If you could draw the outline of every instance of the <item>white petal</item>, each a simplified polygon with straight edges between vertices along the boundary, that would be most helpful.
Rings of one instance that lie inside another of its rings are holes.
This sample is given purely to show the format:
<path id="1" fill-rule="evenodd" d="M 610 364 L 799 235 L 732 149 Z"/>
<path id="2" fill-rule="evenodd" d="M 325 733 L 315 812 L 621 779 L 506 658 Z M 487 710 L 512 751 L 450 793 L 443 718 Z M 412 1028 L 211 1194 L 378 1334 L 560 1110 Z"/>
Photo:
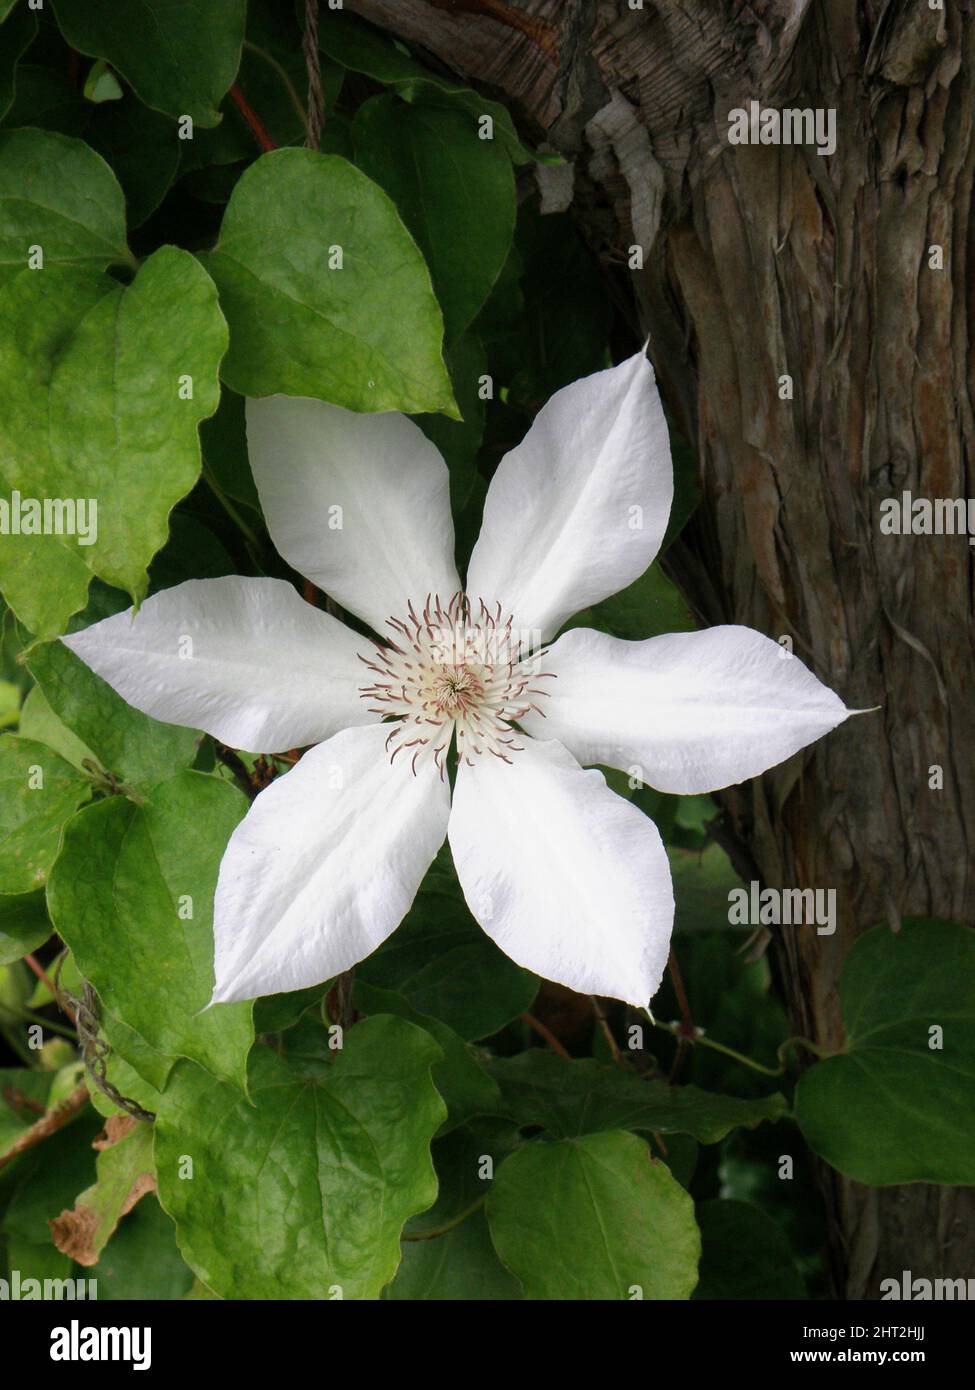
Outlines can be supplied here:
<path id="1" fill-rule="evenodd" d="M 610 791 L 599 771 L 584 771 L 559 743 L 525 739 L 523 751 L 513 752 L 511 765 L 486 755 L 459 767 L 449 825 L 449 839 L 457 873 L 471 912 L 499 947 L 520 965 L 579 992 L 619 998 L 637 1006 L 646 1006 L 658 987 L 667 961 L 675 907 L 668 860 L 656 826 L 633 806 Z"/>
<path id="2" fill-rule="evenodd" d="M 448 470 L 437 449 L 410 419 L 398 413 L 358 414 L 319 400 L 278 396 L 246 401 L 248 453 L 269 531 L 281 556 L 343 606 L 383 634 L 388 617 L 404 618 L 409 601 L 421 608 L 430 593 L 447 599 L 460 588 L 454 560 L 454 530 L 450 511 Z"/>
<path id="3" fill-rule="evenodd" d="M 446 836 L 450 790 L 429 759 L 418 761 L 416 776 L 405 756 L 390 763 L 385 747 L 388 725 L 345 730 L 307 753 L 292 770 L 263 791 L 232 835 L 220 867 L 214 907 L 216 1002 L 244 999 L 311 986 L 344 971 L 372 952 L 397 926 L 410 907 L 424 875 Z"/>
<path id="4" fill-rule="evenodd" d="M 780 762 L 842 723 L 850 713 L 836 694 L 820 682 L 796 656 L 788 657 L 778 643 L 747 627 L 729 624 L 698 632 L 665 635 L 634 643 L 582 628 L 563 634 L 544 659 L 545 669 L 555 672 L 555 678 L 544 682 L 546 696 L 537 702 L 545 717 L 530 712 L 521 722 L 530 734 L 561 740 L 582 764 L 598 763 L 631 772 L 659 791 L 687 794 L 716 790 L 749 779 Z"/>
<path id="5" fill-rule="evenodd" d="M 556 393 L 540 411 L 523 442 L 503 458 L 488 489 L 481 532 L 470 561 L 467 589 L 470 596 L 514 614 L 515 629 L 541 629 L 542 640 L 548 640 L 569 616 L 621 589 L 640 576 L 654 559 L 665 533 L 673 495 L 672 465 L 666 423 L 650 364 L 641 352 L 618 366 L 576 382 Z"/>
<path id="6" fill-rule="evenodd" d="M 61 640 L 135 708 L 161 721 L 201 729 L 229 745 L 253 751 L 276 752 L 321 741 L 343 727 L 375 721 L 357 690 L 364 682 L 364 669 L 355 652 L 369 650 L 369 643 L 334 618 L 304 602 L 292 586 L 280 579 L 231 577 L 188 581 L 148 598 L 137 612 L 131 608 Z"/>

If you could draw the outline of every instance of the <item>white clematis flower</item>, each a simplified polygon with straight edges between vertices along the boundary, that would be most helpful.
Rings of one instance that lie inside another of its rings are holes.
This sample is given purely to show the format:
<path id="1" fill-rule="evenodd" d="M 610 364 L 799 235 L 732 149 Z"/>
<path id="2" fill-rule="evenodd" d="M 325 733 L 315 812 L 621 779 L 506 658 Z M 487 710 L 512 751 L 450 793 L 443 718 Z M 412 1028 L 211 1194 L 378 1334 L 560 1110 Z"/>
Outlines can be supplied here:
<path id="1" fill-rule="evenodd" d="M 196 727 L 233 746 L 272 753 L 315 744 L 296 766 L 259 795 L 227 844 L 215 897 L 215 1001 L 237 1000 L 310 986 L 344 971 L 376 949 L 400 923 L 446 836 L 469 909 L 492 939 L 520 965 L 577 990 L 646 1005 L 659 985 L 668 955 L 674 907 L 667 855 L 655 825 L 584 764 L 640 769 L 647 784 L 667 792 L 698 794 L 752 777 L 836 727 L 850 712 L 797 658 L 783 660 L 777 643 L 740 625 L 632 642 L 578 628 L 544 648 L 570 616 L 630 584 L 651 565 L 663 537 L 672 499 L 672 469 L 665 421 L 649 363 L 642 354 L 560 390 L 542 409 L 522 444 L 506 455 L 491 482 L 464 595 L 455 567 L 447 467 L 417 426 L 399 414 L 359 415 L 317 400 L 277 397 L 247 402 L 250 459 L 271 536 L 284 559 L 386 639 L 375 644 L 307 603 L 283 580 L 234 578 L 187 582 L 62 640 L 131 704 L 159 720 Z M 459 757 L 452 802 L 444 762 L 453 741 Z"/>

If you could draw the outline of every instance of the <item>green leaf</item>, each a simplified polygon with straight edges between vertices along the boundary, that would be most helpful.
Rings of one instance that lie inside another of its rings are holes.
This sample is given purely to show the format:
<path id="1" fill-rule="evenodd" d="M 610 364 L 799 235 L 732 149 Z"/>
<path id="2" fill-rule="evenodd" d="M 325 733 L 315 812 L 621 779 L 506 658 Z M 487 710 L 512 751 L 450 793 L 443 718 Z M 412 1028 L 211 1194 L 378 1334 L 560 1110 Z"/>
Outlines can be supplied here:
<path id="1" fill-rule="evenodd" d="M 52 935 L 53 928 L 49 920 L 43 890 L 21 894 L 0 896 L 0 966 L 9 964 L 36 950 Z"/>
<path id="2" fill-rule="evenodd" d="M 492 1116 L 479 1116 L 436 1138 L 432 1146 L 432 1153 L 438 1181 L 438 1200 L 430 1209 L 416 1216 L 407 1224 L 405 1244 L 413 1244 L 419 1237 L 432 1238 L 434 1233 L 457 1222 L 485 1201 L 496 1169 L 522 1143 L 517 1128 L 509 1119 Z"/>
<path id="3" fill-rule="evenodd" d="M 90 795 L 90 784 L 69 764 L 42 744 L 5 733 L 0 739 L 0 894 L 25 894 L 42 887 L 56 856 L 63 824 Z"/>
<path id="4" fill-rule="evenodd" d="M 508 256 L 515 225 L 515 188 L 511 162 L 498 142 L 479 139 L 476 122 L 462 110 L 406 103 L 389 93 L 376 96 L 359 107 L 352 128 L 357 164 L 390 195 L 427 261 L 449 338 L 457 338 L 471 322 L 486 299 Z"/>
<path id="5" fill-rule="evenodd" d="M 101 999 L 98 1010 L 100 1030 L 111 1049 L 105 1067 L 108 1079 L 117 1086 L 122 1095 L 133 1100 L 147 1110 L 155 1112 L 158 1107 L 158 1093 L 164 1088 L 176 1059 L 164 1054 L 150 1046 L 140 1034 L 109 1011 Z M 106 1116 L 110 1113 L 108 1097 L 99 1092 L 95 1107 Z"/>
<path id="6" fill-rule="evenodd" d="M 11 504 L 14 491 L 35 499 L 54 470 L 49 435 L 48 400 L 56 357 L 76 325 L 111 287 L 112 281 L 88 271 L 65 267 L 22 272 L 0 288 L 0 318 L 12 328 L 0 340 L 0 380 L 5 406 L 0 415 L 0 478 L 5 482 Z M 72 614 L 85 606 L 90 576 L 82 549 L 74 539 L 55 535 L 8 535 L 0 548 L 0 586 L 10 606 L 30 631 L 42 637 L 60 634 Z"/>
<path id="7" fill-rule="evenodd" d="M 176 127 L 172 121 L 143 105 L 130 94 L 125 94 L 120 102 L 106 102 L 92 114 L 85 131 L 86 139 L 106 160 L 113 169 L 125 195 L 129 229 L 138 228 L 161 202 L 177 174 L 180 162 L 181 146 Z"/>
<path id="8" fill-rule="evenodd" d="M 222 392 L 219 408 L 201 427 L 201 437 L 207 476 L 213 478 L 222 492 L 233 499 L 259 511 L 260 505 L 256 487 L 248 461 L 244 409 L 244 398 L 224 387 Z"/>
<path id="9" fill-rule="evenodd" d="M 975 933 L 968 927 L 944 920 L 906 919 L 897 935 L 881 925 L 857 939 L 843 965 L 840 994 L 846 1033 L 844 1051 L 816 1063 L 801 1076 L 795 1099 L 796 1116 L 805 1137 L 817 1154 L 849 1177 L 874 1185 L 909 1183 L 975 1184 L 975 1109 L 972 1105 L 972 1086 L 975 1081 Z"/>
<path id="10" fill-rule="evenodd" d="M 34 63 L 21 62 L 16 71 L 16 83 L 13 101 L 2 123 L 7 128 L 13 130 L 29 126 L 76 137 L 82 136 L 91 113 L 91 107 L 68 79 L 67 73 Z"/>
<path id="11" fill-rule="evenodd" d="M 0 1154 L 5 1153 L 15 1139 L 40 1117 L 34 1106 L 46 1107 L 48 1095 L 53 1081 L 53 1073 L 25 1068 L 2 1068 L 0 1072 Z"/>
<path id="12" fill-rule="evenodd" d="M 470 329 L 448 347 L 445 354 L 455 395 L 463 417 L 460 421 L 447 418 L 442 414 L 425 414 L 417 417 L 417 421 L 426 436 L 438 447 L 449 467 L 451 508 L 456 518 L 468 502 L 477 482 L 476 457 L 482 441 L 485 423 L 485 402 L 481 397 L 481 380 L 488 372 L 488 361 L 483 345 L 474 329 Z"/>
<path id="13" fill-rule="evenodd" d="M 19 725 L 21 714 L 21 693 L 19 687 L 12 682 L 0 679 L 0 731 Z"/>
<path id="14" fill-rule="evenodd" d="M 691 631 L 696 627 L 691 614 L 675 585 L 665 575 L 659 564 L 655 563 L 639 578 L 620 592 L 575 616 L 565 627 L 596 627 L 624 639 L 639 640 L 665 633 Z"/>
<path id="15" fill-rule="evenodd" d="M 34 685 L 26 696 L 21 712 L 19 730 L 21 736 L 46 745 L 77 769 L 83 770 L 84 759 L 97 762 L 91 749 L 79 739 L 55 713 L 39 685 Z"/>
<path id="16" fill-rule="evenodd" d="M 61 1254 L 49 1243 L 29 1241 L 12 1234 L 4 1241 L 6 1257 L 6 1273 L 12 1276 L 15 1270 L 19 1276 L 20 1298 L 25 1299 L 32 1297 L 42 1298 L 44 1293 L 43 1280 L 62 1280 L 70 1278 L 73 1272 L 71 1261 Z M 35 1292 L 28 1294 L 28 1281 L 32 1279 L 39 1281 Z M 56 1290 L 51 1290 L 53 1296 L 57 1296 Z"/>
<path id="17" fill-rule="evenodd" d="M 3 28 L 0 34 L 0 110 L 0 119 L 6 114 L 13 100 L 19 60 L 34 38 L 37 31 L 37 21 L 34 12 L 23 3 L 17 4 L 11 15 L 10 9 L 15 0 L 8 0 L 6 11 L 0 18 Z"/>
<path id="18" fill-rule="evenodd" d="M 675 928 L 678 932 L 729 930 L 729 891 L 742 887 L 742 880 L 733 867 L 725 850 L 713 841 L 702 850 L 688 850 L 671 847 L 667 850 L 675 896 Z"/>
<path id="19" fill-rule="evenodd" d="M 312 1007 L 317 1005 L 320 1009 L 324 998 L 329 992 L 328 982 L 299 990 L 264 996 L 254 1001 L 255 1030 L 259 1036 L 287 1031 L 295 1026 Z"/>
<path id="20" fill-rule="evenodd" d="M 50 1244 L 49 1219 L 72 1204 L 78 1192 L 91 1184 L 95 1173 L 95 1153 L 91 1145 L 104 1124 L 101 1117 L 86 1108 L 65 1126 L 17 1159 L 16 1185 L 0 1226 L 3 1232 L 31 1242 Z"/>
<path id="21" fill-rule="evenodd" d="M 142 1121 L 133 1121 L 130 1128 L 114 1142 L 100 1141 L 96 1165 L 96 1181 L 78 1196 L 73 1208 L 52 1215 L 51 1228 L 55 1246 L 83 1266 L 89 1267 L 95 1264 L 122 1217 L 147 1193 L 154 1190 L 151 1125 Z"/>
<path id="22" fill-rule="evenodd" d="M 235 826 L 246 810 L 246 799 L 228 783 L 205 774 L 185 772 L 155 788 L 151 803 L 139 806 L 122 797 L 111 797 L 89 807 L 66 827 L 62 851 L 47 888 L 52 921 L 107 1008 L 154 1049 L 168 1057 L 190 1057 L 220 1077 L 243 1086 L 246 1076 L 246 1057 L 254 1036 L 250 1003 L 221 1004 L 207 1010 L 213 982 L 212 902 L 221 855 Z"/>
<path id="23" fill-rule="evenodd" d="M 346 1033 L 344 1048 L 314 1076 L 293 1069 L 270 1049 L 257 1047 L 251 1057 L 250 1084 L 251 1104 L 192 1065 L 181 1062 L 173 1072 L 156 1124 L 155 1153 L 161 1203 L 177 1223 L 179 1244 L 185 1259 L 208 1287 L 225 1298 L 374 1299 L 394 1275 L 399 1259 L 399 1234 L 408 1217 L 432 1204 L 437 1189 L 428 1146 L 445 1112 L 429 1074 L 440 1052 L 428 1034 L 403 1020 L 384 1015 L 358 1023 Z M 192 1177 L 186 1177 L 185 1157 L 192 1158 Z"/>
<path id="24" fill-rule="evenodd" d="M 246 10 L 245 0 L 222 0 L 218 5 L 206 0 L 115 0 L 52 0 L 59 26 L 69 45 L 88 56 L 106 59 L 130 83 L 144 104 L 175 117 L 187 114 L 203 127 L 218 123 L 220 100 L 234 80 L 239 65 Z"/>
<path id="25" fill-rule="evenodd" d="M 519 139 L 510 115 L 505 107 L 486 98 L 480 93 L 445 79 L 425 68 L 386 35 L 339 9 L 330 9 L 322 14 L 319 26 L 319 46 L 333 60 L 349 70 L 363 74 L 384 85 L 391 85 L 408 100 L 418 96 L 427 104 L 438 101 L 447 107 L 465 112 L 473 120 L 489 114 L 493 123 L 493 137 L 514 163 L 525 163 L 553 157 L 533 154 Z"/>
<path id="26" fill-rule="evenodd" d="M 574 381 L 610 365 L 609 340 L 613 314 L 604 271 L 582 237 L 571 212 L 540 215 L 534 200 L 526 200 L 519 209 L 516 245 L 521 261 L 521 285 L 524 297 L 523 307 L 511 330 L 508 350 L 511 360 L 510 399 L 532 417 L 553 392 Z"/>
<path id="27" fill-rule="evenodd" d="M 169 541 L 153 560 L 149 574 L 151 594 L 177 585 L 188 579 L 208 579 L 237 573 L 239 568 L 214 533 L 192 515 L 178 512 L 171 517 Z"/>
<path id="28" fill-rule="evenodd" d="M 240 178 L 228 204 L 216 250 L 203 258 L 220 290 L 221 303 L 231 328 L 231 345 L 222 371 L 226 382 L 241 395 L 264 396 L 279 393 L 320 397 L 357 411 L 457 412 L 441 351 L 442 321 L 424 261 L 387 194 L 345 159 L 308 150 L 282 149 L 260 157 Z"/>
<path id="29" fill-rule="evenodd" d="M 163 724 L 132 708 L 60 641 L 35 645 L 28 654 L 29 668 L 54 713 L 85 746 L 91 749 L 104 769 L 141 792 L 178 773 L 194 759 L 199 735 L 180 726 Z"/>
<path id="30" fill-rule="evenodd" d="M 84 560 L 102 579 L 139 599 L 146 593 L 148 561 L 167 541 L 169 511 L 195 484 L 201 468 L 198 423 L 216 410 L 219 400 L 218 367 L 227 344 L 227 331 L 212 282 L 193 256 L 175 247 L 162 247 L 144 262 L 131 285 L 106 293 L 78 325 L 53 366 L 48 403 L 52 469 L 47 477 L 35 473 L 36 483 L 53 496 L 112 497 L 99 520 L 96 543 L 84 548 Z"/>
<path id="31" fill-rule="evenodd" d="M 127 288 L 106 277 L 66 268 L 19 272 L 0 292 L 0 311 L 14 330 L 0 346 L 0 379 L 8 402 L 0 426 L 0 473 L 9 488 L 40 514 L 42 506 L 60 506 L 39 535 L 36 517 L 20 522 L 21 533 L 6 537 L 0 562 L 0 580 L 11 606 L 29 629 L 42 638 L 62 632 L 69 616 L 84 605 L 90 570 L 139 599 L 146 593 L 148 561 L 165 542 L 171 507 L 191 489 L 200 473 L 199 421 L 217 409 L 217 370 L 228 337 L 212 282 L 192 255 L 164 246 L 147 260 Z"/>
<path id="32" fill-rule="evenodd" d="M 43 251 L 43 270 L 31 270 L 30 274 L 40 278 L 57 265 L 102 270 L 115 263 L 133 264 L 126 242 L 124 197 L 112 171 L 102 158 L 80 140 L 36 128 L 0 132 L 0 275 L 27 269 L 31 248 L 38 247 Z"/>
<path id="33" fill-rule="evenodd" d="M 93 64 L 84 83 L 83 94 L 86 99 L 96 104 L 120 100 L 123 96 L 123 91 L 110 67 L 100 59 Z"/>
<path id="34" fill-rule="evenodd" d="M 357 979 L 401 994 L 418 1012 L 438 1018 L 468 1041 L 491 1036 L 528 1008 L 537 992 L 538 980 L 506 957 L 474 922 L 464 902 L 444 893 L 421 890 L 407 918 L 381 948 L 357 967 Z"/>
<path id="35" fill-rule="evenodd" d="M 704 1144 L 717 1143 L 738 1126 L 753 1127 L 765 1120 L 776 1121 L 788 1112 L 784 1097 L 778 1093 L 752 1100 L 705 1092 L 693 1086 L 673 1087 L 661 1080 L 649 1080 L 590 1059 L 565 1059 L 536 1047 L 513 1058 L 492 1060 L 489 1070 L 501 1087 L 504 1102 L 503 1111 L 524 1126 L 541 1126 L 555 1137 L 570 1137 L 607 1130 L 620 1129 L 689 1135 Z"/>
<path id="36" fill-rule="evenodd" d="M 138 1203 L 131 1213 L 124 1218 L 103 1252 L 92 1274 L 97 1280 L 100 1301 L 126 1300 L 137 1301 L 180 1299 L 188 1293 L 194 1282 L 192 1273 L 179 1254 L 174 1224 L 154 1198 L 148 1197 Z"/>
<path id="37" fill-rule="evenodd" d="M 779 1224 L 759 1208 L 748 1203 L 724 1199 L 706 1201 L 696 1208 L 702 1244 L 699 1284 L 693 1295 L 694 1300 L 806 1300 L 807 1292 L 790 1250 L 788 1239 Z"/>
<path id="38" fill-rule="evenodd" d="M 442 1021 L 416 1011 L 400 994 L 379 988 L 357 979 L 354 986 L 354 1005 L 357 1010 L 367 1015 L 391 1014 L 409 1020 L 432 1035 L 444 1055 L 433 1067 L 433 1079 L 447 1107 L 448 1115 L 445 1128 L 452 1128 L 473 1116 L 498 1113 L 501 1097 L 498 1086 L 476 1057 L 473 1049 L 455 1032 Z"/>
<path id="39" fill-rule="evenodd" d="M 687 1299 L 696 1284 L 700 1242 L 692 1201 L 663 1164 L 652 1159 L 645 1143 L 633 1134 L 611 1131 L 577 1138 L 530 1144 L 509 1157 L 500 1167 L 488 1199 L 487 1212 L 492 1240 L 503 1262 L 520 1280 L 527 1298 L 552 1300 Z"/>
<path id="40" fill-rule="evenodd" d="M 403 1242 L 400 1267 L 394 1280 L 387 1288 L 384 1298 L 396 1301 L 437 1301 L 460 1300 L 481 1302 L 486 1301 L 517 1300 L 522 1297 L 518 1282 L 502 1265 L 494 1249 L 483 1210 L 477 1210 L 451 1230 L 433 1239 Z"/>

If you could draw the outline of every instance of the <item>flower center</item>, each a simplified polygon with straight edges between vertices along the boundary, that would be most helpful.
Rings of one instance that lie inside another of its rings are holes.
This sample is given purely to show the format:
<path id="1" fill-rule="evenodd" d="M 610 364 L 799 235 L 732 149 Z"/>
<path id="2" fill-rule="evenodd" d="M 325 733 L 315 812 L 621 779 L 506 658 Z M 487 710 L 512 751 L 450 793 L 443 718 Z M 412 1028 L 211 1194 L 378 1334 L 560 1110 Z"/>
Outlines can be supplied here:
<path id="1" fill-rule="evenodd" d="M 511 754 L 523 749 L 512 723 L 538 707 L 534 700 L 546 693 L 535 683 L 552 675 L 538 670 L 543 652 L 538 633 L 515 631 L 511 616 L 504 618 L 500 604 L 492 612 L 479 600 L 476 614 L 468 597 L 458 592 L 447 602 L 431 594 L 419 615 L 409 602 L 406 617 L 386 620 L 396 637 L 360 659 L 377 678 L 371 685 L 359 688 L 371 711 L 394 723 L 386 743 L 392 761 L 402 750 L 411 750 L 414 773 L 422 756 L 432 756 L 443 778 L 451 738 L 456 734 L 457 756 L 473 766 L 473 758 L 489 753 L 510 764 Z"/>

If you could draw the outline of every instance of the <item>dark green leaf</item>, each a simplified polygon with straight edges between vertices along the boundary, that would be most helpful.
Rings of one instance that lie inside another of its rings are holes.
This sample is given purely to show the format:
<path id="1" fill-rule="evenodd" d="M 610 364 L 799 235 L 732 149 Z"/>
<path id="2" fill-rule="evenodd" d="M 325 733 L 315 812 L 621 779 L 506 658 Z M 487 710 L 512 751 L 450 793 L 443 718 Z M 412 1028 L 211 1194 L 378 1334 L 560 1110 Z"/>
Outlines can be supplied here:
<path id="1" fill-rule="evenodd" d="M 626 1129 L 648 1132 L 687 1134 L 704 1144 L 717 1143 L 736 1127 L 777 1120 L 787 1113 L 786 1100 L 778 1093 L 752 1100 L 705 1092 L 693 1086 L 671 1086 L 663 1081 L 645 1079 L 590 1059 L 566 1060 L 537 1047 L 510 1059 L 494 1059 L 489 1068 L 501 1087 L 505 1112 L 524 1126 L 540 1126 L 558 1138 L 614 1129 Z"/>
<path id="2" fill-rule="evenodd" d="M 11 0 L 0 20 L 3 27 L 0 31 L 0 119 L 6 114 L 13 100 L 17 75 L 18 62 L 36 34 L 37 26 L 36 16 L 25 3 L 17 4 L 11 15 L 10 10 Z"/>
<path id="3" fill-rule="evenodd" d="M 456 339 L 472 321 L 494 284 L 507 257 L 515 225 L 515 185 L 510 160 L 497 141 L 479 139 L 476 121 L 464 111 L 405 103 L 392 94 L 382 94 L 361 105 L 352 126 L 357 164 L 389 193 L 428 263 L 449 339 Z"/>
<path id="4" fill-rule="evenodd" d="M 35 1106 L 45 1107 L 54 1077 L 53 1073 L 25 1068 L 2 1068 L 0 1072 L 0 1154 L 6 1152 L 12 1142 L 39 1117 Z"/>
<path id="5" fill-rule="evenodd" d="M 67 1125 L 17 1159 L 16 1185 L 0 1227 L 4 1232 L 35 1243 L 52 1243 L 48 1220 L 72 1205 L 78 1192 L 91 1184 L 95 1175 L 95 1152 L 91 1144 L 102 1128 L 103 1119 L 88 1108 Z"/>
<path id="6" fill-rule="evenodd" d="M 354 989 L 354 1007 L 367 1015 L 390 1014 L 407 1019 L 432 1035 L 443 1053 L 442 1059 L 433 1067 L 433 1079 L 447 1107 L 449 1117 L 444 1126 L 452 1128 L 472 1116 L 498 1113 L 501 1097 L 499 1088 L 478 1059 L 473 1049 L 444 1022 L 419 1012 L 411 1006 L 403 996 L 357 979 Z"/>
<path id="7" fill-rule="evenodd" d="M 85 133 L 88 141 L 106 160 L 113 169 L 125 193 L 129 229 L 139 227 L 160 203 L 177 175 L 181 151 L 175 123 L 143 105 L 129 94 L 120 101 L 105 102 L 92 116 Z"/>
<path id="8" fill-rule="evenodd" d="M 477 481 L 476 458 L 483 436 L 485 417 L 485 401 L 481 395 L 488 368 L 486 355 L 475 330 L 470 329 L 445 352 L 455 395 L 464 418 L 459 422 L 440 414 L 419 415 L 417 422 L 430 440 L 440 449 L 449 469 L 452 512 L 457 516 L 468 502 Z"/>
<path id="9" fill-rule="evenodd" d="M 793 1259 L 786 1236 L 779 1225 L 759 1208 L 748 1203 L 728 1200 L 712 1200 L 700 1204 L 697 1211 L 702 1246 L 699 1284 L 693 1295 L 695 1300 L 805 1300 L 807 1295 L 802 1278 Z"/>
<path id="10" fill-rule="evenodd" d="M 453 1229 L 434 1239 L 404 1242 L 399 1271 L 385 1293 L 386 1299 L 404 1301 L 436 1301 L 463 1300 L 475 1302 L 507 1300 L 519 1300 L 522 1296 L 518 1282 L 502 1265 L 494 1249 L 483 1210 L 477 1210 Z"/>
<path id="11" fill-rule="evenodd" d="M 357 968 L 357 975 L 367 982 L 402 994 L 417 1011 L 440 1019 L 469 1041 L 489 1037 L 528 1008 L 537 990 L 537 979 L 511 962 L 477 926 L 462 900 L 439 892 L 421 891 L 407 918 L 382 947 Z"/>
<path id="12" fill-rule="evenodd" d="M 418 96 L 427 104 L 438 101 L 453 109 L 465 111 L 471 118 L 489 115 L 494 125 L 494 137 L 514 163 L 530 162 L 538 158 L 519 141 L 509 113 L 498 103 L 489 100 L 479 93 L 438 76 L 425 68 L 386 35 L 339 9 L 330 8 L 322 14 L 319 27 L 320 46 L 333 60 L 352 71 L 361 73 L 384 85 L 393 86 L 408 99 Z"/>
<path id="13" fill-rule="evenodd" d="M 246 9 L 245 0 L 221 0 L 217 5 L 205 0 L 114 0 L 52 0 L 60 29 L 69 44 L 83 54 L 107 59 L 128 81 L 145 104 L 175 117 L 187 114 L 202 126 L 217 124 L 219 102 L 235 78 L 239 64 Z"/>
<path id="14" fill-rule="evenodd" d="M 97 1265 L 90 1273 L 98 1280 L 99 1300 L 170 1300 L 182 1298 L 192 1287 L 194 1276 L 179 1254 L 174 1224 L 154 1198 L 148 1197 L 138 1203 L 131 1213 L 122 1220 L 117 1231 L 103 1251 Z"/>
<path id="15" fill-rule="evenodd" d="M 857 940 L 843 964 L 840 991 L 846 1034 L 844 1051 L 817 1063 L 803 1074 L 796 1093 L 796 1117 L 809 1144 L 827 1162 L 860 1182 L 882 1185 L 914 1182 L 975 1184 L 975 1110 L 971 1099 L 975 1078 L 975 934 L 970 927 L 941 920 L 908 919 L 897 934 L 880 925 Z"/>

